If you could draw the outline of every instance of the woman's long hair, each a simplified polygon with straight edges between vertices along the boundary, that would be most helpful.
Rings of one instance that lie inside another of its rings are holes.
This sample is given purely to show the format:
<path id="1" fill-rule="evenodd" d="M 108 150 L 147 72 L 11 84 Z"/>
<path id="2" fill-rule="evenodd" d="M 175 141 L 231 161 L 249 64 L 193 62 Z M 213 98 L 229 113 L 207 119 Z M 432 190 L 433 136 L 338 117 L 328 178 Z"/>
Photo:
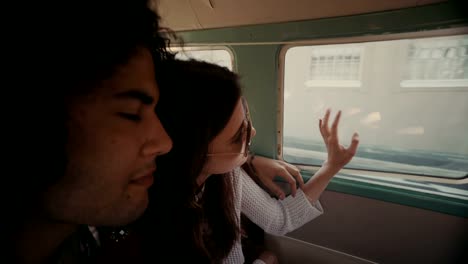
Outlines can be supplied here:
<path id="1" fill-rule="evenodd" d="M 219 263 L 227 256 L 239 235 L 239 227 L 234 208 L 232 179 L 223 175 L 213 175 L 205 182 L 203 198 L 198 201 L 195 197 L 201 191 L 196 181 L 201 172 L 206 161 L 209 143 L 221 132 L 228 122 L 241 95 L 241 91 L 237 75 L 225 68 L 212 64 L 195 60 L 185 61 L 176 60 L 167 62 L 159 70 L 158 84 L 160 88 L 160 100 L 157 106 L 157 113 L 173 142 L 173 148 L 168 154 L 157 159 L 157 171 L 155 175 L 155 182 L 149 192 L 149 206 L 141 221 L 146 242 L 149 259 L 167 257 L 174 254 L 174 260 L 185 260 L 195 263 Z M 162 241 L 163 246 L 156 246 L 154 239 Z"/>

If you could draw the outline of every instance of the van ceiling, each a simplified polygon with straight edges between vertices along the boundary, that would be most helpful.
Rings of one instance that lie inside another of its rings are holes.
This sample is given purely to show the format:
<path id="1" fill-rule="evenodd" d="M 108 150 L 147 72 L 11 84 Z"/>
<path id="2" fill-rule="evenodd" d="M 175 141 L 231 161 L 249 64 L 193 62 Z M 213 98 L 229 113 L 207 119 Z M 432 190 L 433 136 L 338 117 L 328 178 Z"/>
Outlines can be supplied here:
<path id="1" fill-rule="evenodd" d="M 162 18 L 162 25 L 177 31 L 192 30 L 228 27 L 246 25 L 271 23 L 325 18 L 359 14 L 391 10 L 419 6 L 448 1 L 446 0 L 332 0 L 152 0 L 157 7 Z"/>

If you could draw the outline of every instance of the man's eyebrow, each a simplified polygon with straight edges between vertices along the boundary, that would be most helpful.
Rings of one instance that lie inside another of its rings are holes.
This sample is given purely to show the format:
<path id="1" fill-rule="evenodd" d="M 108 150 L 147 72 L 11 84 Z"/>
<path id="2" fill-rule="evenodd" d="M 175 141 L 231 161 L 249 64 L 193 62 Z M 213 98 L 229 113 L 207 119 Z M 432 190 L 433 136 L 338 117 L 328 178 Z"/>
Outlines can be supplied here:
<path id="1" fill-rule="evenodd" d="M 113 96 L 120 99 L 135 99 L 141 102 L 142 104 L 147 105 L 151 105 L 154 101 L 155 99 L 150 95 L 143 91 L 134 89 L 132 90 L 130 90 L 118 93 Z"/>

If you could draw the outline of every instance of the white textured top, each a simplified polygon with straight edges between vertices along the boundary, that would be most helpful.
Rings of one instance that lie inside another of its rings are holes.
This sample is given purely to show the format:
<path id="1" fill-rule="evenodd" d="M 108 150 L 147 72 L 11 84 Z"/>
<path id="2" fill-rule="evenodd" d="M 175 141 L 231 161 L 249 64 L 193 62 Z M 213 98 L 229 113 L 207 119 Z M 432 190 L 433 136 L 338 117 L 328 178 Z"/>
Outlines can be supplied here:
<path id="1" fill-rule="evenodd" d="M 253 181 L 242 168 L 237 168 L 228 174 L 233 179 L 234 197 L 234 203 L 238 223 L 240 223 L 241 212 L 261 228 L 267 233 L 275 235 L 283 235 L 292 231 L 300 227 L 323 213 L 322 205 L 318 201 L 312 206 L 302 190 L 298 189 L 296 193 L 296 197 L 288 196 L 284 200 L 280 200 L 273 198 Z M 240 237 L 235 243 L 230 253 L 223 263 L 236 263 L 244 263 L 244 256 L 242 250 Z M 260 259 L 253 263 L 264 263 Z"/>

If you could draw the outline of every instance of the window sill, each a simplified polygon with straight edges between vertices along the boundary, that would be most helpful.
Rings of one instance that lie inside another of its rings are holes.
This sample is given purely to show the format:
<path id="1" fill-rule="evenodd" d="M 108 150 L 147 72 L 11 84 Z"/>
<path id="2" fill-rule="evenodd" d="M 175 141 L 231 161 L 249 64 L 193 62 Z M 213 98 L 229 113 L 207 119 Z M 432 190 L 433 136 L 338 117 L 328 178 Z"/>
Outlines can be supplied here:
<path id="1" fill-rule="evenodd" d="M 394 183 L 392 187 L 380 178 L 376 177 L 372 182 L 365 182 L 359 179 L 353 180 L 344 177 L 350 174 L 345 175 L 340 173 L 334 177 L 328 186 L 326 190 L 339 192 L 368 198 L 410 206 L 423 209 L 435 211 L 451 215 L 462 217 L 468 217 L 468 190 L 461 192 L 461 195 L 457 195 L 437 194 L 436 192 L 430 193 L 426 190 L 414 188 L 405 188 L 404 184 L 399 187 Z M 309 170 L 303 170 L 302 173 L 305 182 L 313 176 L 313 172 Z M 410 181 L 408 183 L 413 185 L 418 183 Z M 379 178 L 382 184 L 378 184 Z M 464 187 L 468 184 L 463 182 Z"/>

